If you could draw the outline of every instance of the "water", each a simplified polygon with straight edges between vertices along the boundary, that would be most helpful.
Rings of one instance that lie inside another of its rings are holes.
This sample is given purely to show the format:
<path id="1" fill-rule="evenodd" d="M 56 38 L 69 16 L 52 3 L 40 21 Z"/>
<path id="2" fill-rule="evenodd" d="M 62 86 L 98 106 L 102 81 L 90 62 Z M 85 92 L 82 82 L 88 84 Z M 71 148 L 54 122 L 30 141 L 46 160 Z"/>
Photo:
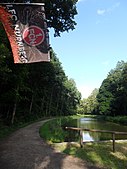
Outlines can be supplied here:
<path id="1" fill-rule="evenodd" d="M 123 132 L 127 132 L 127 126 L 125 126 L 114 123 L 103 121 L 98 120 L 93 118 L 82 118 L 77 120 L 77 127 L 79 127 L 87 129 L 103 130 L 114 131 Z M 91 132 L 85 132 L 87 131 L 83 132 L 83 139 L 84 143 L 86 141 L 97 141 L 108 140 L 112 139 L 112 135 L 108 133 Z M 117 135 L 115 136 L 117 140 L 126 139 L 127 139 L 127 135 Z"/>

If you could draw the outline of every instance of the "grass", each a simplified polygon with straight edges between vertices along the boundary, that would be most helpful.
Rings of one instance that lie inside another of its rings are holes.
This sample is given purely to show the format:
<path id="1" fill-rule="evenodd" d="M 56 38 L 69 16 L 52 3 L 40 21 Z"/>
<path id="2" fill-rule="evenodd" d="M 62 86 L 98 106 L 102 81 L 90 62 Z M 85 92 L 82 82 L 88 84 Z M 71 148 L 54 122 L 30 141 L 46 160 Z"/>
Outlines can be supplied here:
<path id="1" fill-rule="evenodd" d="M 123 125 L 127 125 L 127 116 L 115 116 L 117 117 L 106 116 L 105 119 L 106 120 L 111 122 L 118 123 Z"/>
<path id="2" fill-rule="evenodd" d="M 58 142 L 63 142 L 64 140 L 65 134 L 66 134 L 62 129 L 62 127 L 60 127 L 61 125 L 60 126 L 61 120 L 59 119 L 55 120 L 52 120 L 47 122 L 42 126 L 40 128 L 39 132 L 41 137 L 43 137 L 46 141 L 60 143 Z"/>
<path id="3" fill-rule="evenodd" d="M 70 126 L 68 125 L 75 126 L 70 123 L 70 120 L 76 119 L 78 117 L 76 116 L 70 116 L 72 117 L 68 117 L 60 119 L 52 120 L 44 124 L 45 125 L 41 127 L 40 132 L 41 136 L 47 141 L 50 141 L 50 144 L 57 150 L 70 155 L 80 158 L 94 165 L 94 166 L 98 166 L 103 169 L 103 168 L 110 169 L 126 169 L 127 167 L 127 141 L 121 142 L 116 142 L 116 151 L 114 154 L 112 151 L 112 142 L 108 141 L 110 142 L 89 143 L 85 143 L 82 149 L 78 143 L 61 142 L 64 140 L 64 136 L 66 136 L 66 134 L 61 127 L 62 123 L 64 123 L 63 127 L 64 126 Z M 79 116 L 78 116 L 79 118 L 81 117 Z M 56 142 L 55 140 L 56 138 Z"/>
<path id="4" fill-rule="evenodd" d="M 56 143 L 64 142 L 65 138 L 68 138 L 70 133 L 71 132 L 69 132 L 63 128 L 67 127 L 65 126 L 75 126 L 77 125 L 75 119 L 80 118 L 79 114 L 78 116 L 74 115 L 76 116 L 72 116 L 57 118 L 47 122 L 42 126 L 40 128 L 39 132 L 41 137 L 45 139 L 47 142 L 51 142 L 55 143 L 58 142 Z"/>
<path id="5" fill-rule="evenodd" d="M 126 169 L 127 167 L 127 142 L 124 142 L 116 143 L 116 149 L 117 149 L 115 153 L 112 152 L 112 144 L 111 142 L 108 142 L 104 143 L 87 143 L 82 147 L 84 148 L 80 148 L 79 144 L 75 143 L 62 143 L 58 144 L 54 143 L 52 146 L 57 150 L 65 153 L 82 159 L 103 169 L 103 168 L 110 169 Z"/>

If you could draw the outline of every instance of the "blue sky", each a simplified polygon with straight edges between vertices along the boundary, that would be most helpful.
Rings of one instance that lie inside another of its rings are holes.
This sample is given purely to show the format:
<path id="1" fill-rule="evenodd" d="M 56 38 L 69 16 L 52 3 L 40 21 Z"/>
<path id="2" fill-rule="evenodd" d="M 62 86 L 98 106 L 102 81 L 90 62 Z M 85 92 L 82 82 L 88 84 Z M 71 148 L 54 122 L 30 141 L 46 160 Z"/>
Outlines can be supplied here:
<path id="1" fill-rule="evenodd" d="M 76 83 L 78 89 L 81 93 L 83 98 L 87 98 L 94 88 L 99 88 L 102 82 L 107 76 L 108 72 L 116 66 L 117 62 L 122 60 L 127 61 L 127 8 L 126 10 L 127 4 L 127 0 L 81 0 L 77 3 L 77 7 L 78 15 L 74 18 L 77 23 L 76 29 L 73 31 L 69 31 L 69 33 L 62 33 L 61 36 L 57 38 L 53 37 L 53 33 L 51 29 L 50 34 L 50 43 L 58 57 L 67 76 L 74 79 Z"/>

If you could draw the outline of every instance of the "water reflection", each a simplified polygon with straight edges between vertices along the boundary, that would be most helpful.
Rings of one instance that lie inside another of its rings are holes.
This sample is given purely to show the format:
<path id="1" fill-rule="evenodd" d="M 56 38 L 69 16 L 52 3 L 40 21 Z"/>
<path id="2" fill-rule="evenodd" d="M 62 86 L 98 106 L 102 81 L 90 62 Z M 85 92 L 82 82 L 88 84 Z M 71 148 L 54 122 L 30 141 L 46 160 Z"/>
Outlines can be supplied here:
<path id="1" fill-rule="evenodd" d="M 105 130 L 112 131 L 127 132 L 127 126 L 124 126 L 117 124 L 109 122 L 101 121 L 94 118 L 82 118 L 77 120 L 77 127 L 79 127 L 87 129 Z M 84 143 L 86 141 L 95 141 L 108 140 L 112 139 L 112 135 L 107 133 L 91 132 L 85 132 L 87 131 L 83 132 L 83 139 Z M 116 139 L 127 139 L 127 135 L 116 135 Z"/>
<path id="2" fill-rule="evenodd" d="M 92 138 L 88 132 L 87 133 L 83 132 L 83 142 L 90 141 L 94 141 L 93 136 Z"/>

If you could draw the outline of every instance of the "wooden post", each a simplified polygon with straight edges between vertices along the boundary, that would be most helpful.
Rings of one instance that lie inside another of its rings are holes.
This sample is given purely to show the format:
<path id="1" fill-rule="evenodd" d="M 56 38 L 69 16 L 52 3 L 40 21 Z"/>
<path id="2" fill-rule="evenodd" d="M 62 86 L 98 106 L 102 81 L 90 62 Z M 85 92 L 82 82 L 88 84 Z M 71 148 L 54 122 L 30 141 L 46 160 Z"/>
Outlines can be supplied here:
<path id="1" fill-rule="evenodd" d="M 80 146 L 82 149 L 83 145 L 83 132 L 84 131 L 80 130 Z"/>
<path id="2" fill-rule="evenodd" d="M 113 146 L 113 152 L 115 152 L 115 134 L 118 134 L 127 135 L 127 132 L 120 132 L 112 131 L 104 130 L 100 130 L 88 129 L 82 128 L 70 127 L 66 127 L 66 129 L 78 131 L 80 132 L 79 136 L 80 134 L 80 145 L 82 149 L 83 145 L 83 131 L 97 132 L 103 133 L 107 133 L 112 134 Z"/>
<path id="3" fill-rule="evenodd" d="M 112 133 L 113 146 L 113 152 L 115 152 L 115 133 Z"/>

